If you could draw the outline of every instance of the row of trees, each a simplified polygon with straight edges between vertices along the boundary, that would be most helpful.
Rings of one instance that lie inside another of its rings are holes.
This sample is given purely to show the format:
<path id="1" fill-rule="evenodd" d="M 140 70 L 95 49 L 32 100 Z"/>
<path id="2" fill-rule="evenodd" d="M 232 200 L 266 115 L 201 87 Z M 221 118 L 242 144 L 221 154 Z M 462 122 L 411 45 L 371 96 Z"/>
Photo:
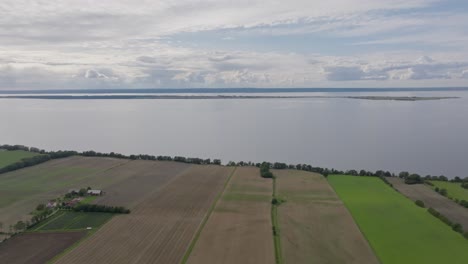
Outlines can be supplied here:
<path id="1" fill-rule="evenodd" d="M 2 173 L 41 163 L 51 159 L 60 158 L 76 155 L 92 157 L 107 157 L 137 160 L 147 160 L 172 161 L 196 164 L 210 164 L 221 165 L 221 159 L 212 159 L 191 158 L 179 156 L 172 157 L 170 156 L 158 156 L 141 154 L 139 155 L 126 155 L 114 152 L 104 153 L 93 151 L 85 151 L 80 153 L 75 151 L 53 151 L 47 152 L 41 149 L 19 145 L 1 145 L 0 149 L 13 150 L 24 150 L 39 153 L 43 155 L 25 159 L 21 161 L 4 168 L 0 168 L 0 173 Z M 343 174 L 356 176 L 392 177 L 396 177 L 397 175 L 388 171 L 378 170 L 374 172 L 365 170 L 347 170 L 345 171 L 318 167 L 314 167 L 308 164 L 288 164 L 279 162 L 271 163 L 267 162 L 259 163 L 241 161 L 237 162 L 230 161 L 227 166 L 256 166 L 260 168 L 264 163 L 268 163 L 270 168 L 279 169 L 293 169 L 319 173 L 326 177 L 331 174 Z M 436 181 L 449 181 L 446 176 L 435 176 L 427 175 L 423 177 L 417 174 L 411 174 L 407 171 L 403 171 L 398 174 L 398 177 L 403 178 L 409 184 L 424 183 L 422 182 L 431 180 Z M 450 181 L 467 183 L 465 186 L 468 187 L 468 181 L 468 177 L 462 179 L 458 176 Z"/>
<path id="2" fill-rule="evenodd" d="M 38 153 L 45 153 L 45 150 L 43 150 L 33 147 L 29 147 L 21 145 L 0 145 L 0 149 L 3 149 L 11 151 L 17 150 L 21 150 L 26 151 Z"/>
<path id="3" fill-rule="evenodd" d="M 27 158 L 25 158 L 19 161 L 6 166 L 2 168 L 0 168 L 0 174 L 3 173 L 8 172 L 27 167 L 36 165 L 50 160 L 53 159 L 63 158 L 75 155 L 79 154 L 78 153 L 74 151 L 58 151 L 54 152 L 48 152 L 47 154 L 43 154 Z"/>
<path id="4" fill-rule="evenodd" d="M 3 228 L 3 224 L 4 223 L 0 222 L 0 233 L 8 233 L 10 234 L 23 231 L 27 229 L 30 224 L 28 221 L 25 222 L 21 220 L 19 221 L 13 225 L 10 225 L 9 228 L 9 232 L 4 231 Z M 0 241 L 1 243 L 1 239 Z"/>
<path id="5" fill-rule="evenodd" d="M 0 145 L 0 149 L 12 151 L 15 150 L 23 150 L 43 154 L 36 156 L 22 159 L 22 160 L 6 166 L 7 167 L 0 168 L 0 174 L 35 165 L 54 159 L 63 158 L 78 155 L 89 157 L 110 157 L 115 158 L 137 160 L 172 161 L 196 164 L 208 164 L 221 165 L 221 159 L 213 159 L 190 158 L 178 156 L 174 157 L 166 156 L 158 156 L 142 154 L 138 155 L 125 155 L 113 152 L 108 153 L 104 153 L 93 151 L 86 151 L 82 152 L 72 151 L 47 151 L 36 148 L 28 147 L 20 145 Z"/>
<path id="6" fill-rule="evenodd" d="M 73 211 L 80 212 L 103 212 L 108 213 L 125 214 L 129 214 L 131 210 L 124 208 L 126 207 L 118 206 L 111 206 L 92 204 L 79 204 L 72 208 Z"/>
<path id="7" fill-rule="evenodd" d="M 445 216 L 436 210 L 432 208 L 428 208 L 428 212 L 439 219 L 443 222 L 450 226 L 454 231 L 459 233 L 463 235 L 467 240 L 468 238 L 468 232 L 464 232 L 463 229 L 463 227 L 458 223 L 454 223 Z"/>

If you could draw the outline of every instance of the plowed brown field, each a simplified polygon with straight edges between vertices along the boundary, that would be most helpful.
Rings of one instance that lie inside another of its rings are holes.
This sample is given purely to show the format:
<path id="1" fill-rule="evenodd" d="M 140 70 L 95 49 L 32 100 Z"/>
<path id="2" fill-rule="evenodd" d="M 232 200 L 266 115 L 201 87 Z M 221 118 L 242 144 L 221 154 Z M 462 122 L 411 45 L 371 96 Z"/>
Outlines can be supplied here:
<path id="1" fill-rule="evenodd" d="M 405 196 L 414 201 L 419 200 L 423 201 L 426 207 L 431 207 L 435 209 L 441 213 L 454 223 L 458 223 L 462 225 L 464 230 L 468 230 L 468 209 L 464 208 L 453 201 L 437 193 L 429 187 L 422 184 L 417 184 L 411 185 L 405 184 L 403 180 L 399 178 L 395 177 L 390 177 L 386 179 L 401 193 Z"/>
<path id="2" fill-rule="evenodd" d="M 321 263 L 351 263 L 362 264 L 379 263 L 376 257 L 348 211 L 324 177 L 314 173 L 292 170 L 274 170 L 273 174 L 277 177 L 277 196 L 287 200 L 278 207 L 278 212 L 282 252 L 284 263 Z"/>
<path id="3" fill-rule="evenodd" d="M 45 263 L 86 235 L 85 230 L 80 232 L 64 232 L 30 233 L 21 234 L 10 239 L 0 245 L 0 263 L 11 264 L 41 264 Z"/>
<path id="4" fill-rule="evenodd" d="M 143 201 L 134 207 L 131 214 L 116 216 L 87 240 L 58 260 L 56 263 L 179 263 L 215 198 L 222 189 L 233 168 L 218 166 L 201 166 L 193 165 L 169 182 L 161 189 L 148 195 Z"/>
<path id="5" fill-rule="evenodd" d="M 254 264 L 261 263 L 275 263 L 275 258 L 272 231 L 271 214 L 272 180 L 261 178 L 258 168 L 250 167 L 239 167 L 231 178 L 230 182 L 204 228 L 188 260 L 189 264 L 220 263 L 250 263 Z"/>

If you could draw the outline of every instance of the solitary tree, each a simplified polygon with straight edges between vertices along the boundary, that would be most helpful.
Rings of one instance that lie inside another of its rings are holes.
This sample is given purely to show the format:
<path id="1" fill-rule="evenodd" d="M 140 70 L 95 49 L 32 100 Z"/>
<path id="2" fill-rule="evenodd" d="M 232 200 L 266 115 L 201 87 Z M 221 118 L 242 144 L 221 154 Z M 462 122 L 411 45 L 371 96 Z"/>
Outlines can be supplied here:
<path id="1" fill-rule="evenodd" d="M 444 196 L 447 196 L 448 193 L 446 189 L 442 188 L 439 190 L 439 193 Z"/>

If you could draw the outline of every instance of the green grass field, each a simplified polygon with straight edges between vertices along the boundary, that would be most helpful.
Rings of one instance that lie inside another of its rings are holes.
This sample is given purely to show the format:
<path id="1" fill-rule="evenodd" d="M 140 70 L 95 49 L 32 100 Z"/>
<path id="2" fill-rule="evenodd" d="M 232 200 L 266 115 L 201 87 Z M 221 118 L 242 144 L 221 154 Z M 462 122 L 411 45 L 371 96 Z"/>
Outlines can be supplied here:
<path id="1" fill-rule="evenodd" d="M 91 227 L 94 229 L 99 227 L 109 220 L 114 214 L 109 213 L 89 212 L 60 211 L 48 219 L 44 222 L 37 225 L 32 231 L 42 231 L 63 230 L 67 230 L 86 229 L 87 227 Z"/>
<path id="2" fill-rule="evenodd" d="M 378 178 L 332 175 L 328 177 L 330 183 L 350 211 L 361 230 L 364 234 L 382 263 L 387 264 L 397 263 L 404 264 L 423 263 L 427 264 L 436 263 L 468 263 L 468 241 L 438 219 L 428 213 L 425 209 L 417 207 L 414 203 L 391 188 Z"/>
<path id="3" fill-rule="evenodd" d="M 25 151 L 20 150 L 10 151 L 0 150 L 0 168 L 2 168 L 6 166 L 19 161 L 24 158 L 27 158 L 39 155 L 41 154 Z"/>
<path id="4" fill-rule="evenodd" d="M 429 181 L 434 184 L 433 189 L 436 187 L 446 189 L 448 193 L 448 196 L 452 197 L 455 199 L 464 200 L 468 201 L 468 189 L 465 189 L 461 187 L 461 183 L 457 183 L 438 181 Z"/>

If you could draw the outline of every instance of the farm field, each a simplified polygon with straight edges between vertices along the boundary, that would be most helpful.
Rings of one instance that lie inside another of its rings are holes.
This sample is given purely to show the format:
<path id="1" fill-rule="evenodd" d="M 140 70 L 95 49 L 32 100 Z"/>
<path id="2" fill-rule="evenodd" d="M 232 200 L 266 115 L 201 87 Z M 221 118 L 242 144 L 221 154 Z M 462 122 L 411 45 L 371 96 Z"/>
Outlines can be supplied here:
<path id="1" fill-rule="evenodd" d="M 429 181 L 435 186 L 431 188 L 433 188 L 437 187 L 446 189 L 448 192 L 448 196 L 450 196 L 454 198 L 455 199 L 464 200 L 468 201 L 468 189 L 465 189 L 461 187 L 461 183 L 446 182 L 440 181 Z"/>
<path id="2" fill-rule="evenodd" d="M 216 197 L 223 189 L 225 183 L 234 168 L 218 166 L 201 166 L 193 165 L 182 172 L 156 192 L 150 194 L 142 201 L 134 207 L 131 214 L 115 216 L 91 237 L 63 256 L 56 263 L 83 263 L 87 262 L 98 263 L 179 263 L 182 259 L 197 230 L 208 212 Z"/>
<path id="3" fill-rule="evenodd" d="M 287 200 L 278 207 L 279 225 L 283 259 L 284 263 L 379 263 L 376 257 L 348 211 L 323 176 L 314 173 L 292 170 L 272 170 L 276 178 L 277 197 Z"/>
<path id="4" fill-rule="evenodd" d="M 54 215 L 48 219 L 43 223 L 41 223 L 32 230 L 37 231 L 65 230 L 74 230 L 85 229 L 88 227 L 97 228 L 101 226 L 115 215 L 110 213 L 90 212 L 81 212 L 65 211 L 61 211 Z"/>
<path id="5" fill-rule="evenodd" d="M 260 175 L 259 169 L 254 167 L 238 167 L 235 172 L 202 231 L 188 259 L 187 263 L 191 264 L 218 263 L 275 263 L 275 257 L 272 233 L 271 212 L 272 184 L 272 180 L 263 178 Z"/>
<path id="6" fill-rule="evenodd" d="M 116 169 L 105 172 L 100 177 L 116 177 L 117 175 L 126 176 L 123 180 L 113 183 L 105 188 L 105 195 L 98 198 L 91 202 L 94 204 L 100 204 L 112 206 L 123 206 L 131 209 L 138 204 L 148 196 L 155 192 L 161 187 L 168 182 L 175 176 L 188 169 L 192 165 L 178 162 L 156 161 L 148 161 L 136 160 Z"/>
<path id="7" fill-rule="evenodd" d="M 32 152 L 20 150 L 9 151 L 5 150 L 0 150 L 0 168 L 2 168 L 6 166 L 19 161 L 22 159 L 40 155 L 40 154 Z"/>
<path id="8" fill-rule="evenodd" d="M 431 215 L 424 209 L 417 206 L 411 201 L 388 186 L 378 178 L 372 177 L 365 177 L 334 175 L 329 175 L 328 180 L 350 211 L 361 230 L 364 234 L 382 263 L 387 264 L 397 263 L 402 264 L 423 263 L 428 264 L 443 263 L 460 264 L 465 263 L 468 258 L 468 241 L 438 219 Z"/>
<path id="9" fill-rule="evenodd" d="M 433 190 L 429 186 L 422 184 L 417 184 L 411 185 L 405 184 L 403 180 L 395 177 L 386 179 L 400 192 L 405 196 L 414 201 L 419 200 L 423 201 L 427 208 L 431 207 L 435 209 L 444 215 L 454 223 L 458 223 L 462 225 L 464 229 L 468 231 L 468 209 L 463 207 L 451 200 L 439 194 Z M 463 190 L 460 186 L 454 186 Z M 450 196 L 450 191 L 448 191 L 448 192 Z"/>
<path id="10" fill-rule="evenodd" d="M 0 244 L 0 257 L 1 263 L 16 264 L 41 264 L 45 263 L 85 236 L 87 231 L 78 231 L 76 232 L 66 232 L 24 233 L 16 236 Z"/>
<path id="11" fill-rule="evenodd" d="M 32 217 L 28 214 L 40 203 L 44 203 L 50 199 L 53 199 L 65 193 L 71 188 L 79 188 L 84 186 L 103 187 L 119 179 L 118 177 L 99 180 L 101 179 L 97 176 L 101 173 L 114 167 L 121 166 L 129 161 L 124 160 L 105 158 L 69 157 L 69 158 L 53 160 L 34 166 L 7 173 L 0 174 L 0 222 L 7 226 L 15 223 L 19 220 L 28 220 Z"/>
<path id="12" fill-rule="evenodd" d="M 63 159 L 54 160 L 35 166 L 0 175 L 0 222 L 7 226 L 21 220 L 25 221 L 31 218 L 29 214 L 39 204 L 62 195 L 72 188 L 80 188 L 89 186 L 109 192 L 94 201 L 94 203 L 100 202 L 113 204 L 112 200 L 120 206 L 129 207 L 149 193 L 155 191 L 160 184 L 169 181 L 171 177 L 189 166 L 182 163 L 116 159 L 110 158 L 86 157 L 75 156 Z M 127 193 L 120 197 L 114 190 L 123 186 L 124 190 L 134 192 L 134 197 Z M 138 190 L 132 187 L 131 181 L 143 182 Z M 135 180 L 124 181 L 130 178 Z M 119 185 L 120 181 L 125 183 Z"/>

